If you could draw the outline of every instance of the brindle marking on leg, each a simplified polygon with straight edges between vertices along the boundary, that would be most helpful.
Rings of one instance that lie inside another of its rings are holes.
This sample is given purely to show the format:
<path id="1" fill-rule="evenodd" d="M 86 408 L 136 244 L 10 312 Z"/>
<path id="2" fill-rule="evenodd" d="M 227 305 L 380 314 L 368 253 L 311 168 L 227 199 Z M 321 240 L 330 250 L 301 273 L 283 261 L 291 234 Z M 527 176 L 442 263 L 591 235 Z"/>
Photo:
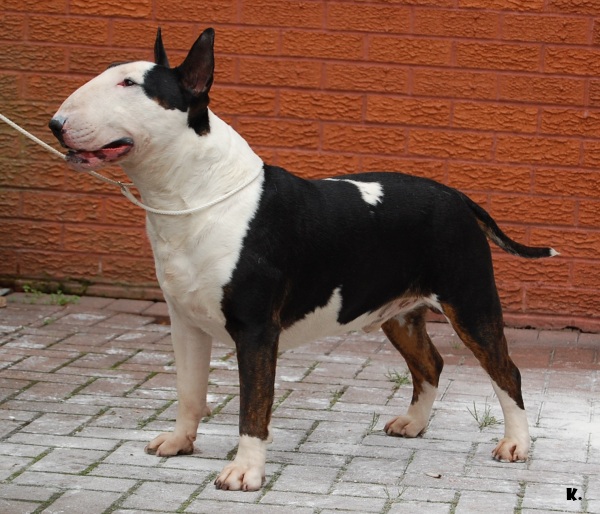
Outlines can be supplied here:
<path id="1" fill-rule="evenodd" d="M 423 383 L 426 382 L 437 388 L 443 365 L 443 359 L 431 341 L 426 331 L 424 315 L 426 310 L 422 308 L 405 315 L 405 323 L 401 324 L 397 319 L 393 318 L 385 322 L 382 326 L 383 331 L 394 346 L 401 354 L 405 360 L 411 373 L 413 381 L 413 391 L 412 404 L 416 403 L 423 389 Z"/>

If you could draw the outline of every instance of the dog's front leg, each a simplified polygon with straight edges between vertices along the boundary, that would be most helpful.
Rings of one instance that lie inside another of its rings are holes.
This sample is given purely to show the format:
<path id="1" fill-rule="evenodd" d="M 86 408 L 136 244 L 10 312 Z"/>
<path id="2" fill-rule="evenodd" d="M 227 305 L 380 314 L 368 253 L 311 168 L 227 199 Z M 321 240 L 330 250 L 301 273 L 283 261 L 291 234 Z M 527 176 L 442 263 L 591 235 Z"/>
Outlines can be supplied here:
<path id="1" fill-rule="evenodd" d="M 189 454 L 193 452 L 198 426 L 201 418 L 210 413 L 206 401 L 212 342 L 212 338 L 201 330 L 184 323 L 174 311 L 170 308 L 171 324 L 171 335 L 175 356 L 178 403 L 175 427 L 173 432 L 163 433 L 154 439 L 146 446 L 145 452 L 163 457 L 181 454 Z"/>
<path id="2" fill-rule="evenodd" d="M 236 343 L 240 383 L 240 398 L 239 445 L 235 460 L 225 467 L 214 482 L 218 489 L 253 491 L 261 488 L 265 476 L 266 446 L 269 441 L 269 428 L 274 397 L 275 374 L 279 333 L 275 330 L 266 329 L 238 335 Z"/>

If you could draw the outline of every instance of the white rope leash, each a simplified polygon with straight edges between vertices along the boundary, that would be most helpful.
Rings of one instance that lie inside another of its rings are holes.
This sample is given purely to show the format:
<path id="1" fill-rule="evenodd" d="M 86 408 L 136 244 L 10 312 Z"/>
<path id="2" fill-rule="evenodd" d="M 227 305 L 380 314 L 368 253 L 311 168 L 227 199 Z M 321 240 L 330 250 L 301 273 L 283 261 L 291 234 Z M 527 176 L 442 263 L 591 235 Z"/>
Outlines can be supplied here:
<path id="1" fill-rule="evenodd" d="M 163 210 L 150 207 L 144 204 L 137 199 L 129 189 L 135 185 L 131 183 L 126 183 L 106 177 L 92 170 L 83 170 L 87 173 L 105 182 L 119 187 L 123 195 L 133 204 L 149 212 L 156 214 L 176 216 L 191 214 L 215 205 L 234 195 L 249 185 L 262 175 L 262 170 L 236 188 L 208 203 L 200 206 L 182 210 Z M 0 112 L 0 119 L 17 131 L 50 152 L 64 160 L 66 159 L 66 155 L 57 150 L 24 129 L 2 114 Z"/>

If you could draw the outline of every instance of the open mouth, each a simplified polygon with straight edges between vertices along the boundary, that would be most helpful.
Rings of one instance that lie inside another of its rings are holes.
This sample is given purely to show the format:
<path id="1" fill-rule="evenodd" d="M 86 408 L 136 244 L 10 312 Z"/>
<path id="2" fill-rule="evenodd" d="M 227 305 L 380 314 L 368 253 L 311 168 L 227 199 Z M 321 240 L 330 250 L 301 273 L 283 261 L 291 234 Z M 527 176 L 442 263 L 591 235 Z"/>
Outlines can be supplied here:
<path id="1" fill-rule="evenodd" d="M 88 150 L 80 150 L 70 149 L 67 154 L 66 158 L 68 162 L 76 167 L 88 169 L 96 168 L 116 161 L 128 154 L 134 146 L 133 139 L 125 137 L 114 141 L 97 150 L 92 151 Z"/>

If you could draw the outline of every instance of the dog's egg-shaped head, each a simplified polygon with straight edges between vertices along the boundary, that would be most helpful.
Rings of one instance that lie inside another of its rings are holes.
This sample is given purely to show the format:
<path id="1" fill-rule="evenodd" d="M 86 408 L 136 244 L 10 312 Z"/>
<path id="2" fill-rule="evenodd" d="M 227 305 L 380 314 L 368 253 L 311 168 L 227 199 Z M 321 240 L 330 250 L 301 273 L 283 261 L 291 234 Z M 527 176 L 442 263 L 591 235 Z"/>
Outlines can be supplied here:
<path id="1" fill-rule="evenodd" d="M 142 61 L 113 64 L 105 71 L 81 87 L 65 100 L 50 122 L 49 126 L 62 145 L 69 149 L 67 160 L 75 170 L 96 170 L 108 164 L 134 159 L 140 161 L 168 147 L 172 138 L 187 128 L 201 136 L 209 132 L 208 95 L 213 78 L 214 65 L 213 48 L 215 32 L 208 28 L 198 39 L 181 65 L 170 69 L 159 30 L 155 46 L 156 63 Z"/>

